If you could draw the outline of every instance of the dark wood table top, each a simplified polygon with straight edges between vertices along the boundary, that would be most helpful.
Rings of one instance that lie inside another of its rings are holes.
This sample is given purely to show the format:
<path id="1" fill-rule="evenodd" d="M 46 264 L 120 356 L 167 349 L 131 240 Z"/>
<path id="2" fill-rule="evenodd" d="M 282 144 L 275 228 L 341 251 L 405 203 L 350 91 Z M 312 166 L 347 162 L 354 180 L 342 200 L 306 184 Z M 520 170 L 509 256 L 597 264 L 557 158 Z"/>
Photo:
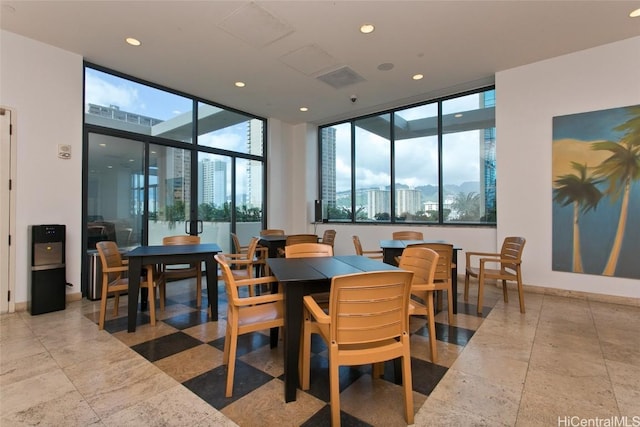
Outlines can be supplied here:
<path id="1" fill-rule="evenodd" d="M 126 253 L 127 257 L 134 257 L 159 256 L 187 254 L 218 253 L 223 251 L 217 243 L 202 243 L 200 244 L 176 245 L 163 245 L 141 246 L 131 250 Z"/>

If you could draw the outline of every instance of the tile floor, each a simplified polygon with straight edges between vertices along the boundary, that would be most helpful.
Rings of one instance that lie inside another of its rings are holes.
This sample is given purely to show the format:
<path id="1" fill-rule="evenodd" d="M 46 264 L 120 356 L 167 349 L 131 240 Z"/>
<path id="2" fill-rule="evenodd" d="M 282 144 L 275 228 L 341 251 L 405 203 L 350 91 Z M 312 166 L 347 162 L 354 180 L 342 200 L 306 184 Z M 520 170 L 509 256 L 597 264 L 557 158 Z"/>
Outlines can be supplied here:
<path id="1" fill-rule="evenodd" d="M 284 404 L 282 346 L 270 350 L 267 335 L 255 334 L 240 339 L 233 398 L 224 398 L 225 367 L 221 365 L 225 321 L 207 322 L 205 311 L 195 309 L 194 286 L 185 281 L 168 285 L 168 304 L 156 326 L 149 326 L 147 314 L 140 314 L 136 333 L 126 333 L 126 297 L 121 302 L 120 317 L 107 321 L 105 332 L 97 329 L 98 302 L 84 300 L 70 303 L 64 311 L 32 316 L 25 312 L 0 315 L 0 426 L 38 425 L 57 426 L 210 426 L 214 425 L 267 426 L 327 426 L 329 418 L 326 363 L 319 341 L 313 347 L 312 387 L 308 392 L 298 391 L 297 402 Z M 475 315 L 475 305 L 460 303 L 455 322 L 447 323 L 446 311 L 436 316 L 439 359 L 434 365 L 429 359 L 428 338 L 423 319 L 412 319 L 412 362 L 416 426 L 559 426 L 596 418 L 640 423 L 640 307 L 529 293 L 526 297 L 527 313 L 520 315 L 515 293 L 509 304 L 503 303 L 497 290 L 489 287 L 482 318 Z M 342 425 L 347 426 L 405 426 L 400 386 L 390 381 L 392 370 L 388 365 L 384 379 L 372 381 L 368 367 L 343 369 L 341 381 Z M 221 292 L 221 314 L 226 312 L 224 296 Z"/>

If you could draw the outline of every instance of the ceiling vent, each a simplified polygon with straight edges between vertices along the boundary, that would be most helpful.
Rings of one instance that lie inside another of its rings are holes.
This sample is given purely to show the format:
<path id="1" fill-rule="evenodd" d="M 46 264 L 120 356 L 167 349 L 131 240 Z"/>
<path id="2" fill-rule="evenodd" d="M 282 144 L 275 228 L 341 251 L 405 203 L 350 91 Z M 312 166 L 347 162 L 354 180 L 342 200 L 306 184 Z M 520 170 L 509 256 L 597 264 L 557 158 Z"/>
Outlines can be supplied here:
<path id="1" fill-rule="evenodd" d="M 364 82 L 366 80 L 353 70 L 347 66 L 343 67 L 328 73 L 318 76 L 317 75 L 317 79 L 331 86 L 336 89 L 340 89 L 360 82 Z"/>
<path id="2" fill-rule="evenodd" d="M 289 24 L 279 19 L 264 9 L 253 2 L 251 2 L 239 8 L 221 21 L 218 26 L 233 36 L 256 47 L 264 47 L 292 33 L 294 30 Z"/>

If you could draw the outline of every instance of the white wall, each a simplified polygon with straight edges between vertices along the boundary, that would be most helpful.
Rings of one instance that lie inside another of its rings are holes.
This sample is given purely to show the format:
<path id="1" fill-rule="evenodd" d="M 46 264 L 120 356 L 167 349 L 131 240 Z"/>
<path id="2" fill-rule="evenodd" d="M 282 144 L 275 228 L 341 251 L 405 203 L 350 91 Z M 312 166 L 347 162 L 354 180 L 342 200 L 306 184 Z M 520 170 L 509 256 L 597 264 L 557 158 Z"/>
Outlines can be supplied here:
<path id="1" fill-rule="evenodd" d="M 16 266 L 15 301 L 18 305 L 27 301 L 27 286 L 29 279 L 29 245 L 28 226 L 35 224 L 63 224 L 67 225 L 66 246 L 67 280 L 74 288 L 67 288 L 68 293 L 80 293 L 81 246 L 82 134 L 83 109 L 82 102 L 82 57 L 5 31 L 0 31 L 0 104 L 16 110 L 17 124 L 16 134 L 17 152 L 17 181 L 14 188 L 16 192 L 16 235 L 12 240 L 16 246 Z M 57 144 L 66 144 L 72 146 L 72 157 L 68 160 L 58 159 L 57 154 Z"/>
<path id="2" fill-rule="evenodd" d="M 640 86 L 637 76 L 640 69 L 640 56 L 631 53 L 640 51 L 640 37 L 497 73 L 496 77 L 498 160 L 498 228 L 420 227 L 427 238 L 448 240 L 466 250 L 495 251 L 505 235 L 520 234 L 527 238 L 524 271 L 525 283 L 556 288 L 634 297 L 640 297 L 640 281 L 551 271 L 551 120 L 553 116 L 610 108 L 640 103 Z M 29 264 L 27 227 L 31 224 L 58 223 L 67 224 L 67 280 L 75 286 L 67 292 L 80 293 L 82 154 L 82 57 L 8 32 L 2 31 L 0 35 L 0 105 L 15 109 L 17 114 L 18 178 L 15 188 L 17 193 L 16 280 L 16 303 L 26 302 Z M 294 232 L 313 231 L 311 206 L 317 197 L 316 171 L 317 161 L 315 127 L 308 125 L 291 126 L 278 120 L 268 120 L 268 226 Z M 315 229 L 319 234 L 328 227 L 337 229 L 336 253 L 353 253 L 351 235 L 358 234 L 366 248 L 376 248 L 379 239 L 389 238 L 392 232 L 408 227 L 372 225 L 362 226 L 322 224 Z M 58 160 L 56 148 L 59 143 L 72 145 L 71 160 Z M 464 261 L 460 258 L 459 271 L 464 269 Z"/>
<path id="3" fill-rule="evenodd" d="M 498 73 L 496 77 L 497 164 L 498 174 L 498 240 L 511 233 L 527 237 L 523 267 L 525 283 L 562 289 L 622 296 L 640 297 L 640 281 L 600 276 L 552 271 L 552 217 L 551 163 L 552 151 L 552 117 L 640 104 L 640 36 L 631 39 L 575 53 Z"/>

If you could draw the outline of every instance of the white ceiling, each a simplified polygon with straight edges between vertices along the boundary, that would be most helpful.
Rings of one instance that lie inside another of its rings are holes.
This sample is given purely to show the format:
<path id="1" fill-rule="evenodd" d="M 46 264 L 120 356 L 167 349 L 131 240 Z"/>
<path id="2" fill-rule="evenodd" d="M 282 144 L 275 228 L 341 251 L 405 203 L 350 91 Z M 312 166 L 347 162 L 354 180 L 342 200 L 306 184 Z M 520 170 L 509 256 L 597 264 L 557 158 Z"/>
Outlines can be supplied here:
<path id="1" fill-rule="evenodd" d="M 492 83 L 495 72 L 640 35 L 640 18 L 629 18 L 629 13 L 640 6 L 640 1 L 451 1 L 51 1 L 2 1 L 1 28 L 82 55 L 87 61 L 170 88 L 260 116 L 277 118 L 289 123 L 309 122 L 323 124 Z M 365 80 L 336 89 L 316 77 L 347 66 Z M 372 23 L 377 27 L 371 35 L 360 34 L 359 28 L 362 23 Z M 143 44 L 136 49 L 123 42 L 128 35 L 140 39 Z M 395 64 L 391 70 L 379 71 L 378 66 L 387 63 Z M 424 73 L 425 79 L 413 82 L 411 75 Z M 239 80 L 246 82 L 246 88 L 238 89 L 234 85 Z M 297 109 L 302 106 L 310 108 L 305 114 Z M 355 104 L 350 101 L 351 95 L 358 95 Z"/>

